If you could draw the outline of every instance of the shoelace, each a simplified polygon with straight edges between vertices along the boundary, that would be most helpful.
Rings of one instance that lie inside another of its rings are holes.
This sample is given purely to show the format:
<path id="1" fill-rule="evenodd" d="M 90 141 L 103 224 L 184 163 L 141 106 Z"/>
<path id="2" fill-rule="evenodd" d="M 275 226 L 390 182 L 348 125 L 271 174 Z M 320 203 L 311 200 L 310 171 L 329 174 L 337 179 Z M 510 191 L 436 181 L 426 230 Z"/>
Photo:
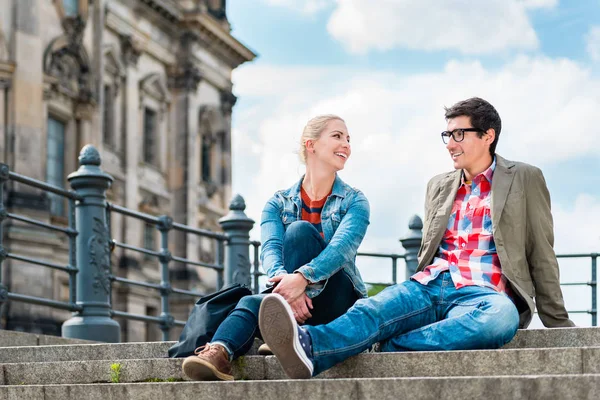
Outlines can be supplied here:
<path id="1" fill-rule="evenodd" d="M 214 346 L 209 343 L 206 343 L 206 344 L 195 349 L 194 352 L 195 355 L 198 355 L 202 353 L 209 353 L 211 352 L 222 353 L 218 347 L 219 346 Z"/>

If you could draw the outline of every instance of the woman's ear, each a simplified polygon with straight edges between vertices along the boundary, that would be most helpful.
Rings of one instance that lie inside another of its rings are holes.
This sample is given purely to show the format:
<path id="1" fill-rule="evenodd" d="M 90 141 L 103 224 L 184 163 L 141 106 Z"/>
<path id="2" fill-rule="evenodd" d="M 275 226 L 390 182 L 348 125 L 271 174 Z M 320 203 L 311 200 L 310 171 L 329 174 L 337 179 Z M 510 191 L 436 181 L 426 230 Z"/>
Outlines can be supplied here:
<path id="1" fill-rule="evenodd" d="M 305 148 L 306 146 L 307 153 L 314 153 L 314 141 L 312 140 L 307 140 L 305 143 Z"/>

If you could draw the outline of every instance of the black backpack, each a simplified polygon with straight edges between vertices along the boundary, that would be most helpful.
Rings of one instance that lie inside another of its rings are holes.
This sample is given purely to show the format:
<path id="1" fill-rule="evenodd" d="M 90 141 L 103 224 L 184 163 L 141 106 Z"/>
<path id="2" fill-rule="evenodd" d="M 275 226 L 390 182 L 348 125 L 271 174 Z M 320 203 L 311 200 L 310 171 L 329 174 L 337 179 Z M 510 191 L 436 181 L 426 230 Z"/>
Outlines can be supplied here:
<path id="1" fill-rule="evenodd" d="M 235 307 L 242 297 L 253 294 L 250 289 L 240 284 L 234 284 L 199 299 L 194 306 L 180 336 L 179 341 L 168 350 L 168 355 L 173 358 L 186 357 L 194 354 L 195 349 L 211 341 L 218 327 Z"/>

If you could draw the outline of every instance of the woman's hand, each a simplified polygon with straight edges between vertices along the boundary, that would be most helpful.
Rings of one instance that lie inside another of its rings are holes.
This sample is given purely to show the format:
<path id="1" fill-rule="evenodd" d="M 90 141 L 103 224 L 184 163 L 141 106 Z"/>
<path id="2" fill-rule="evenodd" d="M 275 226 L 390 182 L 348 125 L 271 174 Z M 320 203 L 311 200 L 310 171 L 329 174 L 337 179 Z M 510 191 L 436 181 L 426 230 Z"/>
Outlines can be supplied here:
<path id="1" fill-rule="evenodd" d="M 305 294 L 304 295 L 295 300 L 291 302 L 288 302 L 291 307 L 293 311 L 294 316 L 296 320 L 299 324 L 305 324 L 306 320 L 312 317 L 310 311 L 313 307 L 312 303 L 312 299 Z"/>
<path id="2" fill-rule="evenodd" d="M 270 282 L 276 284 L 275 288 L 272 292 L 283 296 L 289 304 L 301 297 L 305 292 L 308 282 L 301 273 L 293 273 L 291 274 L 287 274 L 279 275 L 269 279 Z"/>

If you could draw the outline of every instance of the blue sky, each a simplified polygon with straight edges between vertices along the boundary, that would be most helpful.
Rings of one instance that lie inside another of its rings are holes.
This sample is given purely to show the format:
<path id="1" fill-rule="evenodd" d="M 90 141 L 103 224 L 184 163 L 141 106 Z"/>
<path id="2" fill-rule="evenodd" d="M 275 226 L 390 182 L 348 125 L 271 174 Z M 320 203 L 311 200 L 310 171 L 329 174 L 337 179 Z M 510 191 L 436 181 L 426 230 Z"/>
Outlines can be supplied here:
<path id="1" fill-rule="evenodd" d="M 543 169 L 551 193 L 558 252 L 600 252 L 600 133 L 597 128 L 600 103 L 600 0 L 472 0 L 251 0 L 228 1 L 228 15 L 234 36 L 260 54 L 255 61 L 242 66 L 233 73 L 234 91 L 238 97 L 233 119 L 234 191 L 243 194 L 248 204 L 247 213 L 258 222 L 261 208 L 275 190 L 290 186 L 301 177 L 303 169 L 297 158 L 297 142 L 305 122 L 315 114 L 335 112 L 345 118 L 353 141 L 353 154 L 341 176 L 344 180 L 366 192 L 372 207 L 371 224 L 361 250 L 403 253 L 397 239 L 406 233 L 408 220 L 414 214 L 422 215 L 425 188 L 428 178 L 453 168 L 438 133 L 445 129 L 442 107 L 471 96 L 482 96 L 496 106 L 504 122 L 497 151 L 504 157 L 536 165 Z M 564 280 L 588 280 L 588 264 L 564 261 L 560 264 Z M 388 267 L 365 259 L 359 262 L 365 280 L 379 280 L 388 275 Z M 570 308 L 589 308 L 587 290 L 580 289 L 567 297 Z M 260 238 L 257 228 L 251 235 Z"/>

